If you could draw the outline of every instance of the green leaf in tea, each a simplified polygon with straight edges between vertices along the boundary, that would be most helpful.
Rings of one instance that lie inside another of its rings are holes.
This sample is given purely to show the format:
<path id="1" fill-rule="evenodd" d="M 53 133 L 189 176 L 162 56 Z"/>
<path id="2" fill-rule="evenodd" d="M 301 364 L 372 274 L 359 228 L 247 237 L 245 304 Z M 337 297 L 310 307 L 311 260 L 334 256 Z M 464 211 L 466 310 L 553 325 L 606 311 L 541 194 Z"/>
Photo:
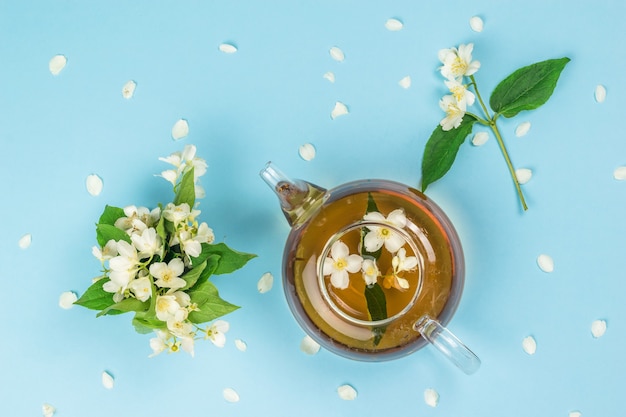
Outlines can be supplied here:
<path id="1" fill-rule="evenodd" d="M 384 292 L 378 283 L 374 283 L 373 285 L 369 285 L 365 287 L 365 295 L 369 314 L 372 321 L 379 321 L 387 318 L 386 298 Z M 386 328 L 385 326 L 378 326 L 373 329 L 374 335 L 374 345 L 378 345 L 380 342 L 385 332 Z"/>
<path id="2" fill-rule="evenodd" d="M 466 114 L 461 124 L 458 128 L 446 131 L 439 125 L 434 131 L 428 141 L 425 148 L 422 161 L 422 191 L 425 191 L 429 185 L 444 176 L 452 166 L 454 162 L 460 147 L 472 130 L 477 120 L 476 118 Z"/>
<path id="3" fill-rule="evenodd" d="M 497 85 L 490 98 L 490 107 L 497 113 L 508 118 L 515 116 L 521 111 L 535 109 L 546 103 L 553 93 L 559 78 L 565 66 L 570 60 L 568 57 L 557 59 L 552 59 L 540 62 L 521 68 L 514 72 Z"/>

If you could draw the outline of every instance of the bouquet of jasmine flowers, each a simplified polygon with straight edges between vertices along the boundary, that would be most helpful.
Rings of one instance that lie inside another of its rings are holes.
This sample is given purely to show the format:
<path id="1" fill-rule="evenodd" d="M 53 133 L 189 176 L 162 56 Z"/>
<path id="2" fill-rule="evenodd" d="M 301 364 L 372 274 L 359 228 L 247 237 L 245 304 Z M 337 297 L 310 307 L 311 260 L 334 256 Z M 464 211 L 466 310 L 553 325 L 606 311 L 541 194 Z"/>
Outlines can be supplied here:
<path id="1" fill-rule="evenodd" d="M 107 205 L 96 226 L 97 245 L 92 251 L 102 264 L 102 273 L 75 303 L 100 312 L 96 316 L 133 313 L 132 323 L 139 333 L 157 333 L 150 341 L 153 356 L 165 351 L 175 352 L 181 349 L 193 355 L 195 340 L 202 338 L 211 340 L 217 346 L 223 346 L 228 325 L 227 321 L 217 320 L 211 326 L 207 324 L 239 308 L 219 297 L 217 287 L 208 279 L 215 274 L 227 274 L 241 268 L 256 255 L 239 252 L 222 243 L 214 243 L 214 233 L 207 223 L 198 221 L 199 212 L 195 200 L 205 195 L 197 180 L 207 171 L 207 163 L 196 155 L 196 147 L 188 144 L 184 150 L 159 159 L 174 166 L 159 175 L 172 184 L 174 193 L 173 201 L 152 209 L 133 206 L 122 208 Z"/>

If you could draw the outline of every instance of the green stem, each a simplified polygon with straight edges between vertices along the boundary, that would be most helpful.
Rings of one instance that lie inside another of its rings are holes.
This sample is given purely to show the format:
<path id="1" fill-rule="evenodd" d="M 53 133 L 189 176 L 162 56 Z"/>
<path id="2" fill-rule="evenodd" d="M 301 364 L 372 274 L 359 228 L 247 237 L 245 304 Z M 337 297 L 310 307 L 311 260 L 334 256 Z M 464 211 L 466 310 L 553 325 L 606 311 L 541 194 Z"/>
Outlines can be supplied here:
<path id="1" fill-rule="evenodd" d="M 521 187 L 516 175 L 515 170 L 508 152 L 501 134 L 500 133 L 496 123 L 499 114 L 497 113 L 492 117 L 479 92 L 474 76 L 472 74 L 470 77 L 471 82 L 469 86 L 473 86 L 477 98 L 483 111 L 487 117 L 488 123 L 494 133 L 497 141 L 505 160 L 517 192 L 521 204 L 524 211 L 528 209 Z M 480 121 L 482 119 L 476 119 Z"/>

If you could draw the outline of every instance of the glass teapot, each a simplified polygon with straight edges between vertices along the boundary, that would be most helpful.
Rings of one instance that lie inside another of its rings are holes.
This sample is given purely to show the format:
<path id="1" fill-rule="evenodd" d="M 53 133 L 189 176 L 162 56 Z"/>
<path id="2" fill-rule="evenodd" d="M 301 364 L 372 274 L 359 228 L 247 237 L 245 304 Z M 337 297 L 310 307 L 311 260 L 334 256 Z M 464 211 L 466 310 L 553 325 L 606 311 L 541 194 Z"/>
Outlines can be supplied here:
<path id="1" fill-rule="evenodd" d="M 421 192 L 399 183 L 385 180 L 362 180 L 352 182 L 327 190 L 306 181 L 290 179 L 270 162 L 259 174 L 277 195 L 283 212 L 292 228 L 287 240 L 283 257 L 283 285 L 289 307 L 298 322 L 307 334 L 327 350 L 348 358 L 367 361 L 380 361 L 394 359 L 413 352 L 430 343 L 468 375 L 480 367 L 480 359 L 445 327 L 452 317 L 459 303 L 464 283 L 464 258 L 458 235 L 444 212 Z"/>

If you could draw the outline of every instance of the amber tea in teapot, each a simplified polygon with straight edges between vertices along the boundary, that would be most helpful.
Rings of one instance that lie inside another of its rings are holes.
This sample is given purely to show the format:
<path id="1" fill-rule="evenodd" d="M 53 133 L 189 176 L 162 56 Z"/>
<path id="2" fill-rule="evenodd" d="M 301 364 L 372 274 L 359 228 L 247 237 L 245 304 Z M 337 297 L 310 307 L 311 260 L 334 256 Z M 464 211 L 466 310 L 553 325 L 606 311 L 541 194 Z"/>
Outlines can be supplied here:
<path id="1" fill-rule="evenodd" d="M 279 198 L 283 212 L 292 226 L 283 254 L 283 284 L 288 303 L 296 319 L 310 336 L 327 349 L 348 358 L 372 361 L 392 359 L 417 350 L 429 341 L 439 348 L 450 352 L 447 356 L 468 373 L 477 369 L 480 361 L 443 326 L 450 320 L 459 302 L 464 282 L 464 263 L 461 245 L 453 226 L 440 208 L 420 192 L 397 182 L 382 180 L 365 180 L 348 183 L 330 190 L 300 180 L 292 181 L 270 163 L 260 174 L 273 189 Z"/>

